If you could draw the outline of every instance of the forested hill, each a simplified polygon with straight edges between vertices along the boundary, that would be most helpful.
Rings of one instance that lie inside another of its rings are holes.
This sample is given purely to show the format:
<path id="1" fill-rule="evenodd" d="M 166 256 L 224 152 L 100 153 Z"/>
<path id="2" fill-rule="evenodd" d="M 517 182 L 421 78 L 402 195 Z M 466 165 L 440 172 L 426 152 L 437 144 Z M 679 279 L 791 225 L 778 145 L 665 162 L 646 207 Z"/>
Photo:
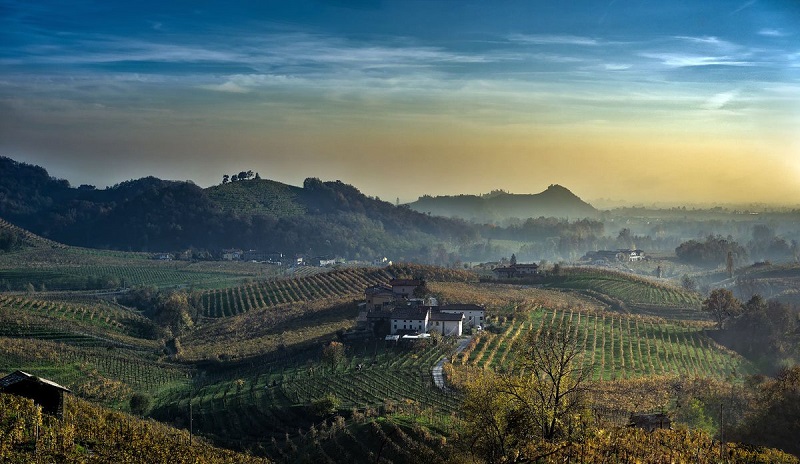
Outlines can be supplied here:
<path id="1" fill-rule="evenodd" d="M 551 185 L 544 191 L 537 194 L 512 194 L 501 191 L 497 191 L 483 196 L 468 195 L 448 196 L 424 196 L 409 205 L 414 210 L 435 215 L 447 217 L 455 217 L 478 222 L 491 222 L 511 217 L 522 218 L 550 217 L 567 218 L 589 218 L 597 216 L 597 210 L 589 204 L 585 202 L 566 188 L 559 185 Z"/>
<path id="2" fill-rule="evenodd" d="M 434 217 L 365 196 L 354 187 L 338 182 L 326 182 L 313 178 L 306 179 L 302 188 L 262 179 L 239 180 L 204 189 L 190 182 L 167 181 L 151 177 L 128 181 L 102 190 L 88 185 L 72 187 L 67 181 L 51 177 L 44 168 L 0 157 L 0 217 L 42 236 L 69 245 L 139 251 L 174 251 L 190 248 L 210 250 L 233 247 L 370 259 L 382 255 L 390 255 L 397 259 L 424 259 L 430 256 L 437 242 L 468 242 L 478 237 L 477 229 L 460 221 Z"/>

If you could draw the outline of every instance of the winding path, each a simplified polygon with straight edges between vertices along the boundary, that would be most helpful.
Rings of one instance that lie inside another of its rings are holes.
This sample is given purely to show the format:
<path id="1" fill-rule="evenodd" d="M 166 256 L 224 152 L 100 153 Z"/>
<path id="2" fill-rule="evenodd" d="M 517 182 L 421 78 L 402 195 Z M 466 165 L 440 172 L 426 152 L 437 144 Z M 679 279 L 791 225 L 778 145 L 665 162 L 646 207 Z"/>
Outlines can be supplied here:
<path id="1" fill-rule="evenodd" d="M 445 362 L 449 362 L 449 359 L 445 357 L 441 358 L 432 369 L 432 374 L 435 386 L 447 392 L 448 388 L 445 384 L 443 376 L 443 366 Z M 472 337 L 471 336 L 459 340 L 459 342 L 453 354 L 457 354 L 464 350 L 467 345 L 470 341 Z"/>

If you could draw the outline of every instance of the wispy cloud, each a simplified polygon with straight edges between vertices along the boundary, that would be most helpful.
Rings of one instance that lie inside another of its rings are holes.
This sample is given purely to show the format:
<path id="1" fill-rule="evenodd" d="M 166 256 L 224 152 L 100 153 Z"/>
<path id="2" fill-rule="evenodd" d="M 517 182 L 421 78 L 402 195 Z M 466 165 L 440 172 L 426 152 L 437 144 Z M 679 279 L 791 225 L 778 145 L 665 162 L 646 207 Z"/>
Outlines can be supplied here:
<path id="1" fill-rule="evenodd" d="M 250 89 L 243 87 L 232 81 L 227 81 L 221 84 L 207 85 L 200 86 L 200 87 L 209 90 L 230 93 L 249 93 Z"/>
<path id="2" fill-rule="evenodd" d="M 639 56 L 660 61 L 663 65 L 674 68 L 706 66 L 754 66 L 752 62 L 727 56 L 708 56 L 677 53 L 641 53 Z"/>
<path id="3" fill-rule="evenodd" d="M 543 45 L 564 45 L 587 46 L 596 46 L 602 43 L 594 38 L 570 35 L 552 35 L 536 34 L 532 35 L 528 34 L 512 34 L 507 37 L 509 41 L 528 44 Z"/>
<path id="4" fill-rule="evenodd" d="M 737 8 L 732 11 L 731 10 L 731 14 L 736 14 L 756 4 L 758 0 L 749 0 L 741 5 Z"/>
<path id="5" fill-rule="evenodd" d="M 759 30 L 758 34 L 763 36 L 772 37 L 785 37 L 789 35 L 789 34 L 781 30 L 772 28 L 764 28 L 760 30 Z"/>
<path id="6" fill-rule="evenodd" d="M 734 90 L 717 93 L 712 96 L 705 101 L 702 106 L 704 109 L 711 110 L 719 110 L 724 108 L 731 102 L 739 96 L 740 90 L 736 89 Z"/>

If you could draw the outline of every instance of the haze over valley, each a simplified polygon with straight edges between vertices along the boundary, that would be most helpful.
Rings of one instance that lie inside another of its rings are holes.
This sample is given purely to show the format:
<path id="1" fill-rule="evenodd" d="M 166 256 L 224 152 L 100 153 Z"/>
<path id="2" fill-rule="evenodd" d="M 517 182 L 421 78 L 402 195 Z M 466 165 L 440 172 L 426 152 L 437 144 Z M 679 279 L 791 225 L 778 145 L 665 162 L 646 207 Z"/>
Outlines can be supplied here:
<path id="1" fill-rule="evenodd" d="M 69 2 L 0 0 L 0 370 L 0 462 L 30 463 L 470 463 L 659 462 L 800 464 L 800 138 L 800 7 L 793 2 L 770 0 L 730 2 L 580 1 L 300 0 L 293 2 Z"/>

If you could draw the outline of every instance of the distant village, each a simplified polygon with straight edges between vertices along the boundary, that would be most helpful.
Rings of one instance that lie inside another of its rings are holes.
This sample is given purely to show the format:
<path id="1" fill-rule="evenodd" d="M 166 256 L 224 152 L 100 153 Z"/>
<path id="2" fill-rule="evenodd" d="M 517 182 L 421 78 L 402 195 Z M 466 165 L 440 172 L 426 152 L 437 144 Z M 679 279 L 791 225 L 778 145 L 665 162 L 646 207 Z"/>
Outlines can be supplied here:
<path id="1" fill-rule="evenodd" d="M 281 266 L 307 266 L 330 267 L 347 263 L 345 259 L 340 257 L 334 258 L 323 256 L 310 257 L 300 254 L 291 255 L 273 251 L 269 252 L 260 250 L 245 250 L 233 248 L 222 250 L 214 254 L 205 252 L 199 257 L 189 251 L 178 253 L 156 253 L 151 256 L 153 260 L 170 261 L 176 260 L 183 261 L 198 259 L 213 261 L 249 262 Z M 391 265 L 391 261 L 383 256 L 365 264 L 385 266 Z"/>

